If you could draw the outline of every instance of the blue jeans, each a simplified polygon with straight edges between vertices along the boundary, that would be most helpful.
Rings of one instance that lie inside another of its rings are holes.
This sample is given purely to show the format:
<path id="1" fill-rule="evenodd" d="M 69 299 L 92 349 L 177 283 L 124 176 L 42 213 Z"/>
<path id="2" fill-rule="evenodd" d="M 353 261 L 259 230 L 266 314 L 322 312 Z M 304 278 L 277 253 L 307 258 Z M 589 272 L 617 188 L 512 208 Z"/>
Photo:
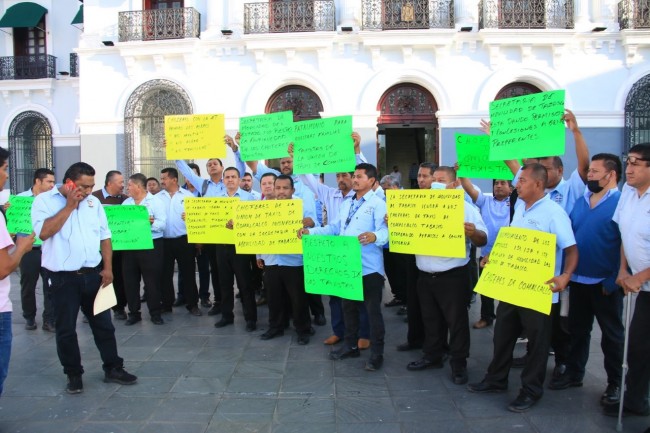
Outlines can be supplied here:
<path id="1" fill-rule="evenodd" d="M 7 376 L 11 352 L 12 334 L 12 320 L 11 322 L 12 312 L 4 312 L 0 314 L 0 395 L 2 394 L 4 381 Z"/>
<path id="2" fill-rule="evenodd" d="M 48 271 L 48 275 L 51 281 L 50 289 L 52 298 L 52 304 L 56 325 L 56 334 L 57 352 L 65 374 L 70 375 L 81 375 L 83 371 L 76 330 L 77 317 L 80 309 L 87 318 L 103 363 L 103 369 L 107 372 L 114 368 L 123 367 L 123 360 L 118 356 L 114 331 L 109 309 L 97 315 L 93 315 L 93 304 L 101 283 L 101 277 L 98 272 L 79 274 L 72 272 L 56 272 Z"/>

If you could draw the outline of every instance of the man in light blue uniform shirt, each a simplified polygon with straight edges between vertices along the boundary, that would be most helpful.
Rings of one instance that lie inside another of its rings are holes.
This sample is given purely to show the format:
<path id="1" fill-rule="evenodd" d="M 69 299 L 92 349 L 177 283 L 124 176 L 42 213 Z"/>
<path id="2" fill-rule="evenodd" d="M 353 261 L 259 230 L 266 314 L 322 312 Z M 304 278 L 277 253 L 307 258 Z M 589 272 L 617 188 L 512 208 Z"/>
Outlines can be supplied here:
<path id="1" fill-rule="evenodd" d="M 167 216 L 163 202 L 146 190 L 146 177 L 139 172 L 129 177 L 127 189 L 130 197 L 125 200 L 121 205 L 137 205 L 144 206 L 148 209 L 154 248 L 146 250 L 128 250 L 123 252 L 123 271 L 129 314 L 125 324 L 129 326 L 141 321 L 140 304 L 140 282 L 141 276 L 144 283 L 145 296 L 152 323 L 161 326 L 164 322 L 161 316 L 162 309 L 161 300 L 161 270 L 163 266 L 163 257 L 164 251 L 163 236 L 166 225 Z M 171 312 L 170 306 L 164 312 Z"/>
<path id="2" fill-rule="evenodd" d="M 380 369 L 383 363 L 385 328 L 381 308 L 381 304 L 384 281 L 384 268 L 382 247 L 388 240 L 388 229 L 385 221 L 386 203 L 376 195 L 372 189 L 377 182 L 377 170 L 372 164 L 363 163 L 356 166 L 352 187 L 356 193 L 354 198 L 344 201 L 341 206 L 339 216 L 333 223 L 326 226 L 309 229 L 304 227 L 298 234 L 356 236 L 362 246 L 361 251 L 364 301 L 368 314 L 370 326 L 371 354 L 365 366 L 365 370 L 372 371 Z M 360 356 L 358 345 L 359 327 L 358 301 L 343 299 L 343 306 L 345 329 L 345 343 L 339 350 L 330 352 L 330 359 L 337 360 Z"/>
<path id="3" fill-rule="evenodd" d="M 112 283 L 112 261 L 111 234 L 103 207 L 98 199 L 91 195 L 94 184 L 95 171 L 89 164 L 78 162 L 69 167 L 64 176 L 65 185 L 53 189 L 36 197 L 31 212 L 32 222 L 36 235 L 43 240 L 42 253 L 42 265 L 48 270 L 53 310 L 55 315 L 57 352 L 65 373 L 68 377 L 67 393 L 80 394 L 83 390 L 81 356 L 76 333 L 76 322 L 80 307 L 87 318 L 103 363 L 104 381 L 127 385 L 136 383 L 137 378 L 123 370 L 123 359 L 118 356 L 114 329 L 108 309 L 96 315 L 93 312 L 94 301 L 99 289 Z M 98 269 L 101 261 L 103 269 Z"/>

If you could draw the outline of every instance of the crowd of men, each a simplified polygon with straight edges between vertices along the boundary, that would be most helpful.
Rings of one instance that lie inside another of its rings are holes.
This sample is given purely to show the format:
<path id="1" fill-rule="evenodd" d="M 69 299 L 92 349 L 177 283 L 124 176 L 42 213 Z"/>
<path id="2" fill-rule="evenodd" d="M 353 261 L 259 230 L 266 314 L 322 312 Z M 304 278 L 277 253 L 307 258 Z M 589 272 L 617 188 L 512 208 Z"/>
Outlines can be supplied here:
<path id="1" fill-rule="evenodd" d="M 629 332 L 628 372 L 624 398 L 625 414 L 649 415 L 650 342 L 643 336 L 650 317 L 650 143 L 631 147 L 625 159 L 626 183 L 619 189 L 624 167 L 617 155 L 602 153 L 590 156 L 574 115 L 568 109 L 563 118 L 574 137 L 578 168 L 565 180 L 562 159 L 556 156 L 506 162 L 515 179 L 494 179 L 492 195 L 484 195 L 469 179 L 456 177 L 457 168 L 420 163 L 416 179 L 418 189 L 464 189 L 465 256 L 461 258 L 391 253 L 384 189 L 400 189 L 400 179 L 393 174 L 381 178 L 360 152 L 360 135 L 352 133 L 357 164 L 353 172 L 336 173 L 337 189 L 324 185 L 313 175 L 294 175 L 292 145 L 277 171 L 257 161 L 241 161 L 238 135 L 224 138 L 236 157 L 236 167 L 224 167 L 221 159 L 210 159 L 206 166 L 208 178 L 201 177 L 199 167 L 180 160 L 161 171 L 159 180 L 139 173 L 129 176 L 124 195 L 124 177 L 116 170 L 107 172 L 103 188 L 95 189 L 95 170 L 83 162 L 73 164 L 66 172 L 61 185 L 54 186 L 54 173 L 46 169 L 36 170 L 33 187 L 23 194 L 35 196 L 32 212 L 33 231 L 43 242 L 42 247 L 32 246 L 33 234 L 19 234 L 14 252 L 5 227 L 0 227 L 1 278 L 20 265 L 22 307 L 27 329 L 36 329 L 34 287 L 41 274 L 44 290 L 43 330 L 56 332 L 57 351 L 68 381 L 67 392 L 81 393 L 83 370 L 75 330 L 79 309 L 87 319 L 101 355 L 106 381 L 132 385 L 138 379 L 125 371 L 115 343 L 113 319 L 131 327 L 142 320 L 141 303 L 145 301 L 152 324 L 164 325 L 163 313 L 184 305 L 190 315 L 220 315 L 216 328 L 234 325 L 236 280 L 246 331 L 257 330 L 256 292 L 263 286 L 270 320 L 260 339 L 267 340 L 281 336 L 293 321 L 297 344 L 308 344 L 316 326 L 327 324 L 321 296 L 305 293 L 302 254 L 239 254 L 232 243 L 197 245 L 188 242 L 183 200 L 193 197 L 228 197 L 240 200 L 303 200 L 303 227 L 295 236 L 341 235 L 358 237 L 361 248 L 364 302 L 329 296 L 331 335 L 323 343 L 340 346 L 328 355 L 333 361 L 361 356 L 361 350 L 370 348 L 365 370 L 380 370 L 384 359 L 385 333 L 381 301 L 386 277 L 395 298 L 384 306 L 402 306 L 407 315 L 407 340 L 396 346 L 399 351 L 421 350 L 422 355 L 405 367 L 413 372 L 450 365 L 450 381 L 476 393 L 497 393 L 507 390 L 510 368 L 522 368 L 520 393 L 507 407 L 516 413 L 530 409 L 544 394 L 549 351 L 555 354 L 555 367 L 546 387 L 554 391 L 583 385 L 594 317 L 600 325 L 607 383 L 600 400 L 606 415 L 617 415 L 621 391 L 624 337 L 623 300 L 627 294 L 636 300 Z M 494 325 L 494 356 L 482 381 L 468 384 L 467 360 L 470 355 L 469 307 L 478 269 L 490 265 L 489 255 L 501 226 L 533 229 L 556 235 L 556 260 L 553 278 L 546 282 L 554 297 L 550 315 L 501 301 L 495 311 L 494 300 L 482 295 L 480 320 L 472 325 L 477 330 Z M 135 205 L 147 208 L 154 248 L 113 252 L 104 206 Z M 118 300 L 112 311 L 92 315 L 92 304 L 98 289 L 112 283 Z M 10 310 L 7 278 L 0 281 L 0 317 Z M 527 339 L 527 355 L 513 359 L 514 345 L 521 336 Z M 6 150 L 0 153 L 0 187 L 7 164 Z M 253 177 L 258 181 L 262 192 L 252 191 Z M 174 286 L 174 263 L 178 263 L 178 285 Z M 195 270 L 198 263 L 200 285 L 196 285 Z M 231 230 L 238 222 L 231 220 L 226 224 Z M 473 254 L 478 246 L 481 253 L 477 261 Z M 188 181 L 180 186 L 179 173 Z M 482 127 L 489 134 L 488 121 Z"/>

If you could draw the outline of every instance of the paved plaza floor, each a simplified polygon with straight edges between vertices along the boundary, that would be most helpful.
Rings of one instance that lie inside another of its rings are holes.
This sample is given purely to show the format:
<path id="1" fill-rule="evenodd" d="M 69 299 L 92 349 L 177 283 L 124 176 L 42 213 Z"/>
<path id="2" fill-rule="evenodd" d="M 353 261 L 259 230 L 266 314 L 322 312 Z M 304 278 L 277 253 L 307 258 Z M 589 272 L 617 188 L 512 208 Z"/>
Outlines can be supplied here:
<path id="1" fill-rule="evenodd" d="M 84 367 L 84 394 L 70 395 L 65 393 L 66 378 L 57 358 L 54 334 L 40 330 L 40 304 L 37 331 L 25 331 L 21 312 L 17 274 L 12 274 L 13 326 L 13 351 L 4 393 L 0 399 L 0 433 L 106 433 L 110 432 L 193 433 L 213 432 L 316 433 L 445 433 L 614 432 L 617 419 L 602 416 L 598 401 L 606 385 L 597 327 L 593 339 L 585 386 L 561 391 L 546 391 L 543 399 L 527 413 L 517 414 L 507 411 L 506 406 L 518 394 L 520 369 L 511 371 L 509 391 L 504 394 L 480 395 L 469 393 L 465 387 L 452 384 L 448 364 L 444 369 L 408 372 L 405 365 L 421 355 L 417 352 L 397 352 L 394 346 L 405 341 L 406 325 L 396 308 L 384 308 L 387 332 L 384 368 L 374 373 L 362 369 L 369 353 L 363 352 L 361 358 L 333 361 L 328 360 L 329 347 L 321 342 L 332 333 L 330 326 L 318 327 L 308 346 L 298 346 L 293 330 L 271 341 L 260 341 L 259 336 L 266 328 L 268 313 L 266 305 L 259 308 L 258 332 L 246 333 L 240 306 L 237 302 L 235 325 L 219 329 L 213 327 L 219 316 L 193 317 L 183 307 L 163 316 L 166 322 L 163 326 L 152 325 L 144 306 L 143 321 L 132 326 L 115 323 L 119 351 L 128 371 L 138 376 L 138 384 L 130 386 L 103 383 L 101 363 L 88 326 L 79 317 L 77 329 Z M 481 381 L 491 357 L 493 329 L 471 330 L 471 355 L 468 366 L 470 382 Z M 625 418 L 623 431 L 641 433 L 650 425 L 650 418 Z M 478 319 L 478 300 L 470 310 L 471 323 Z M 523 354 L 524 345 L 517 344 L 516 355 Z M 549 359 L 549 376 L 555 363 Z M 384 298 L 391 298 L 387 289 Z"/>

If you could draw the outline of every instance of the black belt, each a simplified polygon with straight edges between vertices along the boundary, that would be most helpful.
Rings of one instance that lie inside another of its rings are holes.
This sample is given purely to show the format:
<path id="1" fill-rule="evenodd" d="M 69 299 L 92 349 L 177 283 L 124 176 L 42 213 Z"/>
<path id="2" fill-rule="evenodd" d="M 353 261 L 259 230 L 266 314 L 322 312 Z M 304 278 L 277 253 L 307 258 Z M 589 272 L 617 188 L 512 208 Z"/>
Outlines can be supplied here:
<path id="1" fill-rule="evenodd" d="M 76 275 L 82 275 L 87 274 L 96 273 L 100 272 L 100 268 L 101 267 L 98 266 L 94 267 L 83 267 L 75 271 L 56 271 L 59 273 L 71 274 Z"/>
<path id="2" fill-rule="evenodd" d="M 435 278 L 443 276 L 457 272 L 463 270 L 467 267 L 467 265 L 463 265 L 463 266 L 456 267 L 445 271 L 435 272 L 427 272 L 420 270 L 419 271 L 423 276 L 432 277 L 430 278 Z"/>

